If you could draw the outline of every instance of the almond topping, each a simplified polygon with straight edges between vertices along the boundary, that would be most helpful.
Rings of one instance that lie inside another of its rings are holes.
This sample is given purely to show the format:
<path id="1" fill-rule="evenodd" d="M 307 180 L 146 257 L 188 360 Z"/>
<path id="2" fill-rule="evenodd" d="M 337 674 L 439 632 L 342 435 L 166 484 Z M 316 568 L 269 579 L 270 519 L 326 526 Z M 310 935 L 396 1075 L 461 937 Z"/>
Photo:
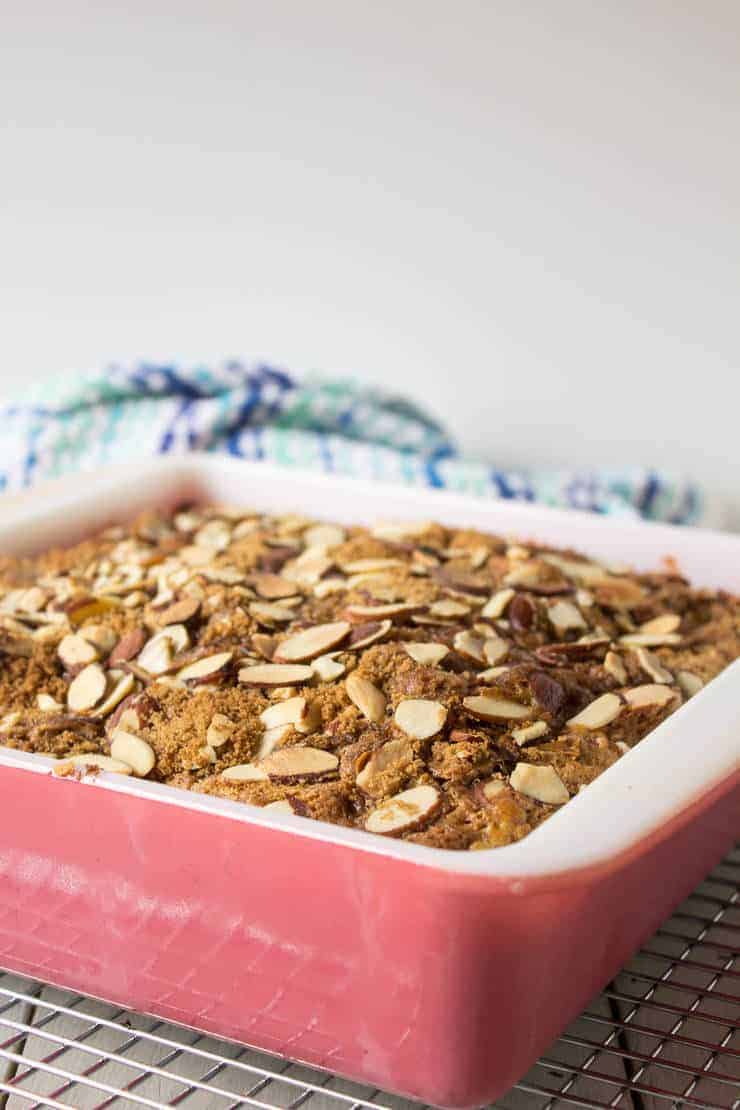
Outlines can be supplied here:
<path id="1" fill-rule="evenodd" d="M 290 798 L 276 800 L 265 805 L 261 808 L 277 813 L 299 815 L 294 803 Z"/>
<path id="2" fill-rule="evenodd" d="M 658 657 L 645 648 L 639 647 L 635 649 L 635 654 L 641 668 L 657 683 L 672 683 L 674 674 L 662 666 Z"/>
<path id="3" fill-rule="evenodd" d="M 69 708 L 77 712 L 93 709 L 103 697 L 106 690 L 107 682 L 105 673 L 98 663 L 91 663 L 82 670 L 70 684 L 67 694 L 67 703 Z"/>
<path id="4" fill-rule="evenodd" d="M 422 665 L 436 665 L 442 661 L 449 653 L 449 649 L 445 644 L 429 643 L 417 643 L 405 642 L 403 647 L 407 654 L 416 662 Z"/>
<path id="5" fill-rule="evenodd" d="M 615 694 L 610 692 L 602 695 L 590 703 L 580 712 L 568 720 L 567 724 L 571 727 L 578 729 L 594 730 L 602 728 L 616 719 L 622 710 L 623 704 L 620 698 Z"/>
<path id="6" fill-rule="evenodd" d="M 266 600 L 278 600 L 295 595 L 298 591 L 297 585 L 276 574 L 265 573 L 257 575 L 253 580 L 255 588 L 259 595 Z"/>
<path id="7" fill-rule="evenodd" d="M 291 663 L 299 663 L 322 655 L 336 647 L 344 640 L 349 633 L 351 628 L 350 624 L 344 620 L 326 624 L 314 626 L 287 638 L 278 645 L 275 655 L 276 660 Z"/>
<path id="8" fill-rule="evenodd" d="M 319 524 L 308 528 L 303 534 L 303 538 L 304 542 L 307 547 L 319 547 L 328 548 L 335 547 L 343 543 L 346 537 L 344 529 L 336 525 L 330 524 Z"/>
<path id="9" fill-rule="evenodd" d="M 676 633 L 647 633 L 641 631 L 628 633 L 620 637 L 620 643 L 627 646 L 636 647 L 640 646 L 647 647 L 652 647 L 665 646 L 679 644 L 681 641 L 681 636 Z"/>
<path id="10" fill-rule="evenodd" d="M 270 754 L 275 748 L 279 746 L 291 731 L 292 725 L 288 724 L 283 724 L 272 728 L 266 729 L 261 739 L 257 753 L 257 757 L 261 759 Z"/>
<path id="11" fill-rule="evenodd" d="M 372 682 L 354 672 L 346 678 L 345 687 L 348 696 L 352 702 L 368 721 L 379 723 L 384 719 L 387 701 L 384 695 Z"/>
<path id="12" fill-rule="evenodd" d="M 483 649 L 483 641 L 468 630 L 463 630 L 455 635 L 453 642 L 453 646 L 456 652 L 464 657 L 477 663 L 484 664 L 486 660 Z"/>
<path id="13" fill-rule="evenodd" d="M 311 667 L 321 681 L 326 682 L 332 681 L 342 676 L 345 672 L 346 668 L 344 664 L 335 659 L 330 655 L 324 655 L 318 657 L 312 661 Z"/>
<path id="14" fill-rule="evenodd" d="M 305 698 L 301 696 L 294 696 L 270 706 L 260 714 L 260 719 L 268 730 L 284 725 L 291 725 L 298 731 L 305 734 L 316 730 L 321 722 L 321 718 L 318 705 L 309 706 Z"/>
<path id="15" fill-rule="evenodd" d="M 73 633 L 64 636 L 60 642 L 57 651 L 58 656 L 67 668 L 72 668 L 94 662 L 99 658 L 97 648 L 82 635 Z"/>
<path id="16" fill-rule="evenodd" d="M 177 672 L 177 679 L 182 682 L 191 682 L 198 683 L 208 681 L 225 670 L 231 662 L 233 655 L 233 651 L 227 651 L 208 656 L 197 660 L 187 665 Z"/>
<path id="17" fill-rule="evenodd" d="M 563 600 L 558 600 L 548 607 L 547 616 L 553 626 L 559 631 L 578 630 L 588 628 L 579 609 L 571 602 Z"/>
<path id="18" fill-rule="evenodd" d="M 64 775 L 72 768 L 81 769 L 85 774 L 89 769 L 92 774 L 98 771 L 112 772 L 124 775 L 132 775 L 132 768 L 128 763 L 102 754 L 92 753 L 85 753 L 71 756 L 57 762 L 53 768 L 54 773 L 58 775 Z"/>
<path id="19" fill-rule="evenodd" d="M 662 636 L 676 632 L 680 626 L 681 622 L 681 618 L 678 614 L 668 613 L 656 617 L 640 625 L 638 631 L 641 633 Z"/>
<path id="20" fill-rule="evenodd" d="M 215 713 L 211 719 L 206 732 L 206 742 L 212 749 L 218 749 L 229 741 L 233 735 L 236 725 L 230 718 L 223 714 L 219 713 Z"/>
<path id="21" fill-rule="evenodd" d="M 173 641 L 168 637 L 159 633 L 147 643 L 139 654 L 137 661 L 138 665 L 151 674 L 158 675 L 166 673 L 172 665 L 173 653 Z"/>
<path id="22" fill-rule="evenodd" d="M 368 558 L 353 561 L 342 565 L 343 572 L 349 575 L 370 573 L 384 571 L 400 567 L 407 565 L 401 560 L 396 558 Z"/>
<path id="23" fill-rule="evenodd" d="M 37 706 L 40 711 L 45 712 L 64 712 L 64 706 L 49 695 L 45 693 L 39 693 L 37 696 Z"/>
<path id="24" fill-rule="evenodd" d="M 498 619 L 503 615 L 508 605 L 515 595 L 515 591 L 510 588 L 506 588 L 499 591 L 492 596 L 482 609 L 481 616 L 488 619 Z"/>
<path id="25" fill-rule="evenodd" d="M 117 670 L 110 670 L 109 679 L 113 680 L 113 684 L 103 700 L 95 710 L 93 714 L 94 717 L 104 717 L 109 713 L 126 697 L 134 690 L 134 675 Z"/>
<path id="26" fill-rule="evenodd" d="M 608 651 L 603 664 L 605 670 L 622 686 L 627 682 L 627 671 L 619 655 L 612 651 Z"/>
<path id="27" fill-rule="evenodd" d="M 346 646 L 346 650 L 359 650 L 385 637 L 393 626 L 391 620 L 386 619 L 380 622 L 366 622 L 354 625 L 350 634 L 349 640 Z"/>
<path id="28" fill-rule="evenodd" d="M 389 741 L 371 753 L 369 757 L 356 776 L 356 785 L 365 792 L 370 795 L 383 792 L 381 784 L 374 783 L 376 779 L 391 767 L 401 766 L 410 763 L 413 758 L 413 751 L 407 739 L 398 739 Z"/>
<path id="29" fill-rule="evenodd" d="M 262 766 L 272 781 L 308 780 L 322 777 L 335 771 L 339 763 L 337 756 L 330 752 L 310 747 L 290 747 L 275 751 L 262 760 Z"/>
<path id="30" fill-rule="evenodd" d="M 220 778 L 227 781 L 242 782 L 267 781 L 268 777 L 267 773 L 262 767 L 255 763 L 247 763 L 232 766 L 227 768 L 221 772 Z"/>
<path id="31" fill-rule="evenodd" d="M 525 719 L 533 714 L 530 707 L 521 704 L 507 699 L 489 695 L 481 695 L 463 698 L 463 706 L 474 716 L 484 720 L 508 720 Z"/>
<path id="32" fill-rule="evenodd" d="M 686 697 L 690 698 L 700 691 L 704 686 L 703 680 L 697 675 L 686 670 L 678 671 L 677 680 L 680 688 Z"/>
<path id="33" fill-rule="evenodd" d="M 633 708 L 641 708 L 667 705 L 670 701 L 679 698 L 676 690 L 666 685 L 660 684 L 644 684 L 624 691 L 623 695 L 629 706 Z"/>
<path id="34" fill-rule="evenodd" d="M 394 718 L 396 724 L 405 734 L 413 739 L 425 739 L 437 734 L 443 728 L 447 715 L 447 709 L 440 702 L 424 699 L 405 699 L 399 703 L 395 711 Z"/>
<path id="35" fill-rule="evenodd" d="M 538 738 L 546 734 L 549 730 L 548 724 L 544 721 L 538 721 L 528 726 L 512 730 L 512 737 L 519 746 L 523 746 L 530 741 Z"/>
<path id="36" fill-rule="evenodd" d="M 483 642 L 483 652 L 485 657 L 485 661 L 491 666 L 496 666 L 506 658 L 509 652 L 509 645 L 505 640 L 497 636 L 490 636 Z"/>
<path id="37" fill-rule="evenodd" d="M 314 676 L 314 672 L 310 666 L 295 664 L 266 663 L 243 667 L 238 674 L 238 678 L 241 683 L 258 686 L 285 686 L 298 685 L 310 681 Z"/>
<path id="38" fill-rule="evenodd" d="M 471 612 L 470 605 L 451 599 L 443 599 L 433 603 L 429 609 L 429 614 L 443 620 L 454 619 L 466 616 Z"/>
<path id="39" fill-rule="evenodd" d="M 375 605 L 351 605 L 347 607 L 346 613 L 354 618 L 363 619 L 385 619 L 417 612 L 421 607 L 417 604 L 401 602 Z"/>
<path id="40" fill-rule="evenodd" d="M 153 768 L 155 764 L 155 753 L 151 746 L 143 739 L 120 728 L 115 728 L 112 733 L 111 746 L 111 756 L 130 766 L 137 777 L 145 777 Z"/>
<path id="41" fill-rule="evenodd" d="M 434 816 L 440 807 L 441 801 L 439 793 L 435 787 L 428 785 L 421 785 L 401 792 L 371 812 L 365 821 L 365 829 L 369 832 L 386 835 L 395 835 L 418 828 L 424 822 Z"/>
<path id="42" fill-rule="evenodd" d="M 513 789 L 520 793 L 546 804 L 559 805 L 566 803 L 569 799 L 569 793 L 555 769 L 550 766 L 535 765 L 519 762 L 510 776 L 510 783 Z"/>
<path id="43" fill-rule="evenodd" d="M 141 653 L 146 641 L 146 631 L 142 628 L 136 628 L 121 637 L 114 645 L 109 658 L 109 664 L 114 665 L 120 662 L 126 662 L 131 660 Z"/>
<path id="44" fill-rule="evenodd" d="M 252 602 L 249 607 L 249 613 L 260 623 L 270 625 L 277 623 L 287 623 L 293 620 L 295 615 L 289 607 L 271 602 Z"/>
<path id="45" fill-rule="evenodd" d="M 501 779 L 491 779 L 481 785 L 482 793 L 487 800 L 491 800 L 493 799 L 506 789 L 506 783 Z"/>

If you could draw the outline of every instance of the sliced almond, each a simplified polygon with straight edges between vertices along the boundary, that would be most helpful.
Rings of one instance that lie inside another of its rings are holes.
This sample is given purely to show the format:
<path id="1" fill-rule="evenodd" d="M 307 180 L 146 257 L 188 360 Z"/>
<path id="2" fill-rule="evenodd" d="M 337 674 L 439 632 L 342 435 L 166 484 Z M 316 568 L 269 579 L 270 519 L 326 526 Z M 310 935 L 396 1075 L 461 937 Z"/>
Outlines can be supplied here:
<path id="1" fill-rule="evenodd" d="M 272 602 L 254 602 L 249 605 L 249 613 L 260 623 L 270 626 L 281 623 L 288 623 L 294 619 L 295 615 L 292 610 L 287 606 Z"/>
<path id="2" fill-rule="evenodd" d="M 643 634 L 657 635 L 662 636 L 671 634 L 676 632 L 680 626 L 681 622 L 681 618 L 678 614 L 670 613 L 666 613 L 658 616 L 640 625 L 638 631 Z"/>
<path id="3" fill-rule="evenodd" d="M 67 694 L 67 704 L 69 708 L 77 712 L 93 709 L 104 696 L 107 684 L 106 675 L 98 663 L 91 663 L 84 668 L 74 679 L 69 686 Z"/>
<path id="4" fill-rule="evenodd" d="M 350 575 L 380 572 L 406 566 L 403 560 L 395 558 L 368 558 L 351 561 L 342 565 L 343 572 Z"/>
<path id="5" fill-rule="evenodd" d="M 83 637 L 96 647 L 100 654 L 105 656 L 109 655 L 116 645 L 118 638 L 115 632 L 109 626 L 98 624 L 92 624 L 84 627 L 79 630 L 79 635 Z"/>
<path id="6" fill-rule="evenodd" d="M 102 754 L 92 753 L 85 753 L 71 756 L 57 762 L 53 768 L 55 774 L 62 775 L 68 772 L 70 768 L 82 769 L 85 774 L 88 770 L 92 773 L 103 771 L 116 773 L 124 775 L 131 775 L 134 771 L 129 764 L 117 759 Z"/>
<path id="7" fill-rule="evenodd" d="M 548 618 L 553 627 L 562 632 L 587 628 L 586 622 L 577 606 L 571 602 L 564 600 L 557 600 L 546 609 Z"/>
<path id="8" fill-rule="evenodd" d="M 339 762 L 338 757 L 333 753 L 310 747 L 290 747 L 274 751 L 262 760 L 262 766 L 272 781 L 291 781 L 300 780 L 305 781 L 322 777 L 337 770 Z"/>
<path id="9" fill-rule="evenodd" d="M 631 708 L 643 708 L 657 706 L 663 706 L 678 698 L 676 690 L 664 684 L 645 684 L 624 691 L 623 696 Z"/>
<path id="10" fill-rule="evenodd" d="M 394 715 L 394 720 L 396 724 L 405 734 L 413 739 L 426 739 L 435 735 L 441 730 L 445 723 L 447 716 L 447 710 L 445 706 L 436 701 L 425 699 L 405 699 L 397 705 Z"/>
<path id="11" fill-rule="evenodd" d="M 135 683 L 133 674 L 117 670 L 110 670 L 109 675 L 111 683 L 104 699 L 93 712 L 93 717 L 103 717 L 110 713 L 126 697 L 133 691 Z"/>
<path id="12" fill-rule="evenodd" d="M 109 658 L 109 663 L 114 666 L 119 663 L 130 661 L 141 654 L 147 639 L 147 634 L 144 628 L 138 627 L 124 634 L 114 645 Z M 171 647 L 166 647 L 163 655 L 171 660 Z M 156 655 L 153 648 L 152 662 L 156 665 Z"/>
<path id="13" fill-rule="evenodd" d="M 58 646 L 57 653 L 63 664 L 70 669 L 80 666 L 85 666 L 99 659 L 99 653 L 96 647 L 81 634 L 72 633 L 64 636 Z"/>
<path id="14" fill-rule="evenodd" d="M 312 661 L 311 666 L 312 669 L 321 681 L 326 682 L 334 681 L 344 675 L 346 669 L 345 665 L 330 655 L 324 655 L 318 657 Z"/>
<path id="15" fill-rule="evenodd" d="M 488 801 L 492 800 L 506 790 L 506 782 L 501 779 L 494 779 L 489 780 L 481 785 L 481 789 L 484 796 Z"/>
<path id="16" fill-rule="evenodd" d="M 298 810 L 294 801 L 289 798 L 284 798 L 268 803 L 262 807 L 266 811 L 270 811 L 274 813 L 297 815 L 301 815 Z"/>
<path id="17" fill-rule="evenodd" d="M 566 803 L 569 799 L 569 792 L 553 767 L 529 764 L 519 762 L 510 776 L 510 783 L 513 789 L 520 793 L 546 804 L 559 805 Z"/>
<path id="18" fill-rule="evenodd" d="M 632 647 L 654 647 L 675 645 L 681 643 L 681 636 L 676 633 L 661 633 L 630 632 L 620 637 L 620 643 Z"/>
<path id="19" fill-rule="evenodd" d="M 138 665 L 150 674 L 159 675 L 166 673 L 171 667 L 174 653 L 173 642 L 169 637 L 158 634 L 149 641 L 140 652 L 137 661 Z"/>
<path id="20" fill-rule="evenodd" d="M 227 743 L 232 737 L 236 728 L 235 723 L 228 717 L 221 713 L 215 713 L 211 719 L 206 732 L 206 742 L 211 748 L 218 749 Z"/>
<path id="21" fill-rule="evenodd" d="M 586 586 L 602 582 L 608 578 L 608 574 L 604 567 L 597 564 L 568 559 L 553 553 L 543 553 L 538 557 L 542 560 L 557 568 L 567 577 Z"/>
<path id="22" fill-rule="evenodd" d="M 165 625 L 184 625 L 195 618 L 200 611 L 201 603 L 199 599 L 194 597 L 188 597 L 175 602 L 166 608 L 158 617 L 158 621 Z"/>
<path id="23" fill-rule="evenodd" d="M 270 601 L 278 600 L 295 595 L 298 589 L 296 584 L 279 575 L 267 573 L 256 575 L 253 580 L 255 588 L 260 597 Z"/>
<path id="24" fill-rule="evenodd" d="M 663 667 L 658 657 L 644 648 L 638 646 L 635 650 L 635 655 L 642 670 L 657 683 L 670 683 L 674 680 L 672 672 Z"/>
<path id="25" fill-rule="evenodd" d="M 214 520 L 202 526 L 194 536 L 196 545 L 208 549 L 213 552 L 218 553 L 225 551 L 231 541 L 232 527 L 224 521 Z"/>
<path id="26" fill-rule="evenodd" d="M 348 606 L 346 612 L 351 618 L 359 620 L 382 620 L 406 615 L 417 612 L 421 608 L 419 604 L 403 602 L 392 602 L 392 603 L 372 605 L 363 605 L 357 604 Z"/>
<path id="27" fill-rule="evenodd" d="M 509 644 L 503 639 L 497 636 L 489 636 L 484 640 L 483 647 L 483 652 L 486 662 L 491 666 L 496 666 L 502 662 L 507 656 L 509 652 Z"/>
<path id="28" fill-rule="evenodd" d="M 467 616 L 471 610 L 468 604 L 451 599 L 442 599 L 433 603 L 429 608 L 430 615 L 443 620 L 453 620 L 462 617 Z"/>
<path id="29" fill-rule="evenodd" d="M 300 732 L 305 734 L 316 730 L 321 720 L 318 704 L 309 705 L 303 696 L 294 696 L 270 706 L 260 714 L 260 719 L 267 730 L 290 724 Z"/>
<path id="30" fill-rule="evenodd" d="M 307 547 L 315 547 L 330 548 L 335 547 L 343 543 L 346 538 L 346 534 L 343 528 L 333 524 L 317 524 L 307 529 L 303 534 L 303 538 L 304 542 Z"/>
<path id="31" fill-rule="evenodd" d="M 351 629 L 351 625 L 345 621 L 338 621 L 326 624 L 317 625 L 288 637 L 279 644 L 276 650 L 274 658 L 278 661 L 289 663 L 300 663 L 324 654 L 336 647 L 346 638 Z"/>
<path id="32" fill-rule="evenodd" d="M 315 597 L 322 598 L 330 594 L 348 589 L 348 584 L 346 579 L 338 576 L 332 576 L 323 579 L 315 584 L 312 588 L 312 592 Z"/>
<path id="33" fill-rule="evenodd" d="M 248 763 L 231 766 L 222 771 L 219 778 L 227 781 L 240 782 L 244 782 L 267 781 L 268 777 L 267 772 L 259 765 L 255 763 Z"/>
<path id="34" fill-rule="evenodd" d="M 230 665 L 233 655 L 233 651 L 226 651 L 207 656 L 199 659 L 187 665 L 177 672 L 176 678 L 181 682 L 189 682 L 198 683 L 211 681 L 214 677 L 223 673 Z"/>
<path id="35" fill-rule="evenodd" d="M 354 672 L 346 678 L 345 687 L 348 697 L 368 721 L 379 723 L 384 719 L 387 701 L 383 693 L 369 680 Z"/>
<path id="36" fill-rule="evenodd" d="M 514 740 L 520 747 L 527 743 L 544 735 L 549 731 L 549 725 L 544 721 L 538 721 L 528 726 L 512 730 L 512 736 Z"/>
<path id="37" fill-rule="evenodd" d="M 464 698 L 463 705 L 472 715 L 484 720 L 510 720 L 525 719 L 533 714 L 531 708 L 511 700 L 490 695 L 477 695 Z"/>
<path id="38" fill-rule="evenodd" d="M 393 767 L 400 767 L 409 763 L 413 760 L 413 751 L 408 739 L 395 739 L 387 742 L 371 753 L 369 757 L 356 776 L 356 784 L 364 792 L 370 795 L 380 792 L 376 780 L 384 772 Z"/>
<path id="39" fill-rule="evenodd" d="M 703 680 L 697 675 L 692 672 L 686 670 L 682 670 L 677 673 L 677 681 L 681 690 L 686 697 L 690 698 L 699 692 L 704 686 Z"/>
<path id="40" fill-rule="evenodd" d="M 609 692 L 602 695 L 591 702 L 580 712 L 568 720 L 568 724 L 571 728 L 590 730 L 596 730 L 604 727 L 616 719 L 622 711 L 623 703 L 619 697 L 614 693 Z"/>
<path id="41" fill-rule="evenodd" d="M 503 615 L 508 605 L 515 595 L 515 591 L 510 588 L 505 588 L 495 593 L 484 606 L 481 612 L 481 616 L 488 619 L 498 619 Z"/>
<path id="42" fill-rule="evenodd" d="M 485 682 L 494 681 L 502 674 L 511 668 L 506 665 L 501 666 L 493 666 L 485 670 L 478 673 L 477 678 L 479 682 Z"/>
<path id="43" fill-rule="evenodd" d="M 422 665 L 438 665 L 449 653 L 449 649 L 445 644 L 431 643 L 422 643 L 404 642 L 403 647 L 407 654 L 416 662 Z"/>
<path id="44" fill-rule="evenodd" d="M 400 522 L 378 523 L 372 530 L 373 537 L 393 543 L 419 537 L 429 531 L 432 526 L 428 521 L 420 522 L 412 521 L 410 522 Z"/>
<path id="45" fill-rule="evenodd" d="M 616 652 L 608 651 L 605 657 L 603 665 L 605 670 L 622 686 L 627 682 L 627 671 L 621 658 Z"/>
<path id="46" fill-rule="evenodd" d="M 292 725 L 288 724 L 284 724 L 268 729 L 266 729 L 261 739 L 257 753 L 257 756 L 260 760 L 270 753 L 283 742 L 292 729 Z"/>
<path id="47" fill-rule="evenodd" d="M 143 738 L 117 727 L 112 733 L 111 740 L 111 756 L 130 766 L 137 777 L 144 777 L 154 768 L 156 760 L 154 750 Z"/>
<path id="48" fill-rule="evenodd" d="M 487 661 L 483 651 L 483 641 L 467 629 L 456 633 L 453 642 L 454 650 L 460 655 L 476 663 L 483 664 Z"/>
<path id="49" fill-rule="evenodd" d="M 239 682 L 250 685 L 278 687 L 302 684 L 311 680 L 315 674 L 310 666 L 295 664 L 265 663 L 243 667 L 238 674 Z"/>
<path id="50" fill-rule="evenodd" d="M 37 706 L 40 711 L 45 712 L 64 712 L 64 706 L 49 695 L 45 693 L 39 693 L 37 696 Z"/>
<path id="51" fill-rule="evenodd" d="M 412 831 L 434 816 L 439 809 L 441 802 L 440 794 L 435 787 L 428 785 L 420 785 L 401 792 L 371 812 L 365 820 L 365 829 L 370 832 L 385 835 L 397 835 L 404 832 Z"/>

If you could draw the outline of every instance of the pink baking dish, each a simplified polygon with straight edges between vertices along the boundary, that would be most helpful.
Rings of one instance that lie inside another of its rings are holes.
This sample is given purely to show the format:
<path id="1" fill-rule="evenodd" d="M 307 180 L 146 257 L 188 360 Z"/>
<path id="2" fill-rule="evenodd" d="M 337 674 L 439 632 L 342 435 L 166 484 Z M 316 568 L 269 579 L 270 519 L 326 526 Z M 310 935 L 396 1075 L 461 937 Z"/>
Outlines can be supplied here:
<path id="1" fill-rule="evenodd" d="M 316 1065 L 383 1088 L 448 1107 L 472 1107 L 494 1099 L 509 1088 L 740 835 L 740 664 L 736 663 L 541 828 L 516 845 L 477 853 L 446 852 L 106 774 L 77 781 L 51 776 L 49 759 L 0 748 L 0 966 Z M 307 475 L 251 463 L 198 457 L 133 466 L 82 480 L 7 511 L 0 532 L 0 551 L 22 552 L 69 540 L 148 505 L 206 498 L 349 521 L 429 518 L 575 546 L 594 555 L 650 568 L 670 554 L 696 583 L 740 590 L 740 537 L 598 518 L 532 506 Z"/>

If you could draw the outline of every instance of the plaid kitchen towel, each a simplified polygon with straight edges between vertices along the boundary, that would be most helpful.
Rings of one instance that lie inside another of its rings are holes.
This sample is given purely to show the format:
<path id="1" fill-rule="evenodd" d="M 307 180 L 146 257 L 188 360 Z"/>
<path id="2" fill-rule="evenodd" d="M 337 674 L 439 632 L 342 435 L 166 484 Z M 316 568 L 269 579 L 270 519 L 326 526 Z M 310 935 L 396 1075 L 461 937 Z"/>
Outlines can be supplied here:
<path id="1" fill-rule="evenodd" d="M 253 460 L 266 460 L 299 470 L 311 469 L 420 486 L 429 486 L 491 497 L 519 499 L 610 514 L 623 514 L 679 523 L 698 523 L 704 514 L 704 500 L 695 486 L 654 470 L 628 468 L 612 471 L 514 470 L 459 455 L 447 432 L 420 407 L 403 397 L 348 381 L 309 376 L 301 378 L 266 366 L 231 363 L 217 369 L 148 364 L 64 377 L 38 387 L 35 395 L 3 408 L 0 447 L 0 489 L 16 492 L 40 480 L 148 454 L 175 454 L 193 451 L 221 452 Z"/>

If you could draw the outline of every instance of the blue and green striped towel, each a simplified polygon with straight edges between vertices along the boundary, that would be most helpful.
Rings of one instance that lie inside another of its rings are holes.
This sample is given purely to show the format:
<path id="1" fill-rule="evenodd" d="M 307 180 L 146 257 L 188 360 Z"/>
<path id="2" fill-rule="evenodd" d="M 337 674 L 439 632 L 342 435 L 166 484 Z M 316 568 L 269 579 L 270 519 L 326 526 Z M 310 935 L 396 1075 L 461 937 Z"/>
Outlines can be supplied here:
<path id="1" fill-rule="evenodd" d="M 218 452 L 254 460 L 266 460 L 295 469 L 309 469 L 420 486 L 430 486 L 491 497 L 519 499 L 610 514 L 622 514 L 678 523 L 700 523 L 704 512 L 704 500 L 695 485 L 650 469 L 594 470 L 515 470 L 460 455 L 446 430 L 415 403 L 403 397 L 347 380 L 297 376 L 265 366 L 229 363 L 218 369 L 147 364 L 65 377 L 37 388 L 34 396 L 3 408 L 3 434 L 0 444 L 0 489 L 16 492 L 40 480 L 148 454 L 178 454 L 194 451 Z"/>

